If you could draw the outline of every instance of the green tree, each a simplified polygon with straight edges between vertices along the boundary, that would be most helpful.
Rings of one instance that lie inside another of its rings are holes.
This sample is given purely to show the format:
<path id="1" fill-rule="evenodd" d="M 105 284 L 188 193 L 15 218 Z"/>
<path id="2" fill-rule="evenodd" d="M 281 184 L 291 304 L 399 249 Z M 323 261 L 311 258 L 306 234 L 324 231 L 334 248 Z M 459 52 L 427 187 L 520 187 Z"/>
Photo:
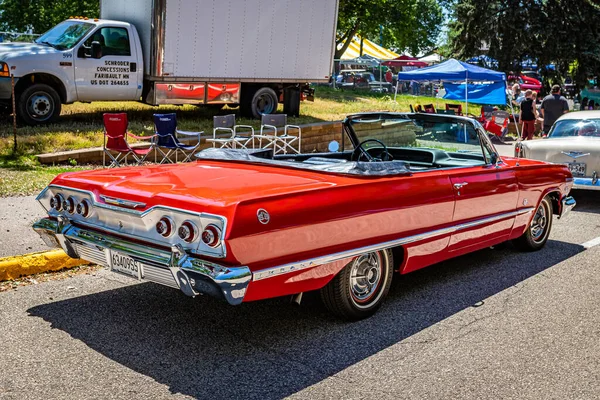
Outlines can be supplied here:
<path id="1" fill-rule="evenodd" d="M 12 31 L 24 31 L 32 29 L 34 33 L 41 34 L 60 22 L 72 16 L 85 16 L 96 19 L 99 15 L 99 0 L 93 0 L 0 0 L 0 27 L 5 30 Z"/>
<path id="2" fill-rule="evenodd" d="M 434 47 L 443 22 L 442 9 L 436 0 L 340 0 L 338 16 L 338 31 L 335 58 L 339 59 L 346 50 L 352 37 L 356 35 L 367 38 L 379 43 L 381 38 L 384 46 L 396 49 L 400 51 L 408 50 L 414 54 Z"/>
<path id="3" fill-rule="evenodd" d="M 542 74 L 546 77 L 558 82 L 570 71 L 579 87 L 585 84 L 587 77 L 600 74 L 600 28 L 597 23 L 600 13 L 600 7 L 592 0 L 532 0 L 525 2 L 518 0 L 474 0 L 446 1 L 452 9 L 450 26 L 449 45 L 450 51 L 454 56 L 464 59 L 481 54 L 484 42 L 489 48 L 488 55 L 499 61 L 499 70 L 519 72 L 522 61 L 527 58 L 535 60 L 542 69 Z M 551 63 L 556 65 L 556 70 L 550 70 L 543 67 Z"/>

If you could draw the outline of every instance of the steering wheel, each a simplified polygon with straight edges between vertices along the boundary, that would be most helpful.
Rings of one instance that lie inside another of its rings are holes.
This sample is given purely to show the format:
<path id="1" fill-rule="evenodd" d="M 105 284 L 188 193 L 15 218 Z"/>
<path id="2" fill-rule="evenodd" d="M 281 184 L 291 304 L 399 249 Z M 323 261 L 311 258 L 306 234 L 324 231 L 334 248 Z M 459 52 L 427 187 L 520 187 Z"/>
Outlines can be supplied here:
<path id="1" fill-rule="evenodd" d="M 352 156 L 352 160 L 360 161 L 363 156 L 368 162 L 372 162 L 391 161 L 393 158 L 389 152 L 386 145 L 381 141 L 377 139 L 366 139 L 359 144 L 353 151 Z M 376 156 L 371 155 L 364 146 L 366 144 L 370 142 L 374 142 L 381 146 L 382 148 Z"/>

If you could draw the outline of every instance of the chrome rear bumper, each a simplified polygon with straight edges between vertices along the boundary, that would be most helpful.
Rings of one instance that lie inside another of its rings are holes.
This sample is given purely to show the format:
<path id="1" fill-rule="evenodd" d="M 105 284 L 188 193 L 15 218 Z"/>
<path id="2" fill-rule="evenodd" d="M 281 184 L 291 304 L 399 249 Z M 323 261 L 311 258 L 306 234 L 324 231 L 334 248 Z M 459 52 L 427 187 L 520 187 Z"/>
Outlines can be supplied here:
<path id="1" fill-rule="evenodd" d="M 596 176 L 591 178 L 581 177 L 574 177 L 573 182 L 573 189 L 596 190 L 600 190 L 600 179 Z"/>
<path id="2" fill-rule="evenodd" d="M 559 219 L 563 217 L 571 211 L 573 207 L 575 207 L 576 203 L 575 199 L 573 197 L 569 196 L 564 196 L 561 201 L 561 207 L 560 212 L 558 216 L 558 220 Z"/>
<path id="3" fill-rule="evenodd" d="M 60 247 L 72 258 L 80 258 L 109 268 L 109 250 L 124 254 L 141 263 L 142 268 L 138 276 L 140 280 L 153 282 L 179 289 L 187 295 L 192 297 L 199 294 L 207 294 L 225 298 L 231 305 L 236 305 L 242 302 L 252 275 L 248 267 L 226 267 L 195 258 L 189 256 L 181 246 L 174 246 L 168 251 L 129 241 L 99 232 L 77 227 L 64 220 L 52 220 L 48 218 L 44 218 L 34 223 L 33 228 L 49 246 Z"/>

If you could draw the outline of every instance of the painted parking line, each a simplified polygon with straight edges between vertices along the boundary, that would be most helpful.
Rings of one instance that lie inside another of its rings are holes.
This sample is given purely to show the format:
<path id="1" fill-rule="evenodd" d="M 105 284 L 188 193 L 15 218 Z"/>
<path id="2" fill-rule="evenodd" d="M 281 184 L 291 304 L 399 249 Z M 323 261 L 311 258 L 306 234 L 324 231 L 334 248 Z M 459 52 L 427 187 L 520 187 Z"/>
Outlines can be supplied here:
<path id="1" fill-rule="evenodd" d="M 598 238 L 593 239 L 582 244 L 582 245 L 585 249 L 589 249 L 598 245 L 600 245 L 600 237 L 596 237 Z"/>

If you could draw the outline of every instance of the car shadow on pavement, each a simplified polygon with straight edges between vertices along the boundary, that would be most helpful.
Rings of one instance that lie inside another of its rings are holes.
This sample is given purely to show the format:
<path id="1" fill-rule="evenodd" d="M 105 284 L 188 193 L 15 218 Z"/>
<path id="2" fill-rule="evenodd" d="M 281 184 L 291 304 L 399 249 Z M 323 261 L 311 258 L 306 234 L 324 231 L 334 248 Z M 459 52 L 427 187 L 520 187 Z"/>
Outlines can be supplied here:
<path id="1" fill-rule="evenodd" d="M 459 312 L 475 305 L 486 307 L 481 301 L 517 284 L 583 251 L 582 246 L 550 240 L 543 251 L 535 253 L 519 253 L 510 245 L 501 250 L 488 249 L 454 259 L 395 279 L 389 298 L 377 314 L 367 320 L 351 323 L 338 320 L 326 312 L 315 294 L 310 294 L 300 307 L 292 305 L 287 298 L 250 303 L 234 307 L 212 298 L 187 298 L 178 291 L 150 283 L 134 285 L 35 307 L 28 310 L 31 316 L 39 317 L 108 358 L 168 386 L 172 393 L 179 393 L 197 398 L 251 398 L 272 399 L 285 397 L 317 383 Z M 397 350 L 401 352 L 419 351 L 413 345 Z"/>
<path id="2" fill-rule="evenodd" d="M 570 194 L 570 195 L 574 197 L 577 203 L 577 204 L 573 210 L 575 212 L 585 212 L 589 213 L 600 214 L 600 191 L 574 189 Z"/>

